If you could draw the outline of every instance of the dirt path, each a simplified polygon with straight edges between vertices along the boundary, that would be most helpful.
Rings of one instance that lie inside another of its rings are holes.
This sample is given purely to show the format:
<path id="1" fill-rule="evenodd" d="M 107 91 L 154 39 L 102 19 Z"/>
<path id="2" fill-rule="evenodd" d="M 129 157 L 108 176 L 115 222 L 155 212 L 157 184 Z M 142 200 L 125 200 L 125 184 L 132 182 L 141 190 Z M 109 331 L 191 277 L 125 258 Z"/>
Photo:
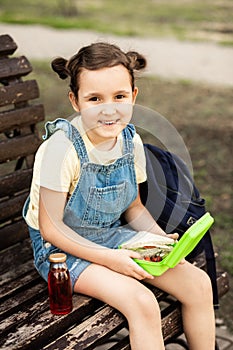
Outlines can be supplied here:
<path id="1" fill-rule="evenodd" d="M 0 33 L 11 35 L 14 39 L 19 47 L 18 52 L 23 54 L 30 59 L 51 59 L 55 56 L 63 56 L 68 57 L 77 51 L 80 47 L 100 40 L 114 43 L 126 50 L 137 50 L 145 55 L 148 59 L 148 68 L 147 73 L 156 75 L 165 78 L 175 78 L 226 86 L 233 86 L 233 48 L 229 47 L 219 46 L 212 43 L 202 43 L 180 42 L 174 39 L 122 37 L 80 30 L 55 30 L 51 28 L 39 26 L 8 25 L 0 23 Z"/>

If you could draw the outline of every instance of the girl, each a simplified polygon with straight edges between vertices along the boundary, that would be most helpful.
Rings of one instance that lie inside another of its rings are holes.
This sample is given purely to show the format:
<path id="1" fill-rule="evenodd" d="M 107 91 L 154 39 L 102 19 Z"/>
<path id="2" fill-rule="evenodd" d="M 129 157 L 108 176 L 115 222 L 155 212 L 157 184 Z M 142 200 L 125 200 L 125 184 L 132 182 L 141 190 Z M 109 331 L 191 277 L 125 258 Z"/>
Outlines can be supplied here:
<path id="1" fill-rule="evenodd" d="M 132 258 L 140 258 L 137 252 L 116 249 L 123 242 L 128 240 L 138 231 L 147 231 L 162 235 L 166 234 L 157 224 L 142 204 L 138 191 L 138 184 L 146 180 L 145 161 L 142 142 L 130 122 L 132 114 L 132 107 L 135 102 L 138 90 L 134 83 L 134 72 L 147 66 L 145 58 L 136 52 L 124 53 L 116 46 L 105 43 L 96 43 L 83 48 L 69 60 L 58 58 L 53 60 L 52 67 L 61 79 L 70 78 L 70 86 L 69 99 L 74 109 L 79 115 L 70 122 L 60 119 L 46 125 L 46 140 L 39 149 L 36 156 L 30 195 L 24 207 L 24 214 L 33 244 L 35 264 L 42 277 L 47 280 L 49 265 L 48 258 L 51 252 L 65 252 L 67 256 L 67 263 L 71 276 L 73 291 L 97 298 L 119 310 L 128 319 L 130 342 L 132 350 L 165 350 L 161 329 L 160 310 L 157 301 L 152 293 L 140 280 L 151 284 L 171 294 L 182 303 L 184 330 L 191 350 L 213 350 L 215 341 L 214 318 L 211 283 L 206 273 L 186 261 L 169 270 L 159 277 L 153 277 L 136 264 Z M 129 226 L 122 226 L 120 219 L 122 213 Z M 174 234 L 169 236 L 176 239 L 178 235 Z"/>

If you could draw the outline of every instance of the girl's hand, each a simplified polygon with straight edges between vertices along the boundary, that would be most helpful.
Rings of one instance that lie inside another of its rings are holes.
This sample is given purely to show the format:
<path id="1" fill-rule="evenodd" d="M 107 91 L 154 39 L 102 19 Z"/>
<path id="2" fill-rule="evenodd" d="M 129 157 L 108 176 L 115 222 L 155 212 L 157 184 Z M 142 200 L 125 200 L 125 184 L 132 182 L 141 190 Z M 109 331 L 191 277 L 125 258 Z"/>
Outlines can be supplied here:
<path id="1" fill-rule="evenodd" d="M 148 279 L 153 279 L 154 277 L 147 272 L 138 265 L 133 259 L 134 258 L 141 259 L 141 257 L 139 253 L 130 250 L 122 249 L 110 249 L 106 254 L 106 266 L 111 269 L 122 274 L 135 278 L 139 280 Z"/>
<path id="2" fill-rule="evenodd" d="M 166 236 L 174 240 L 174 241 L 178 240 L 179 236 L 179 234 L 177 233 L 173 233 L 171 234 L 166 234 Z"/>

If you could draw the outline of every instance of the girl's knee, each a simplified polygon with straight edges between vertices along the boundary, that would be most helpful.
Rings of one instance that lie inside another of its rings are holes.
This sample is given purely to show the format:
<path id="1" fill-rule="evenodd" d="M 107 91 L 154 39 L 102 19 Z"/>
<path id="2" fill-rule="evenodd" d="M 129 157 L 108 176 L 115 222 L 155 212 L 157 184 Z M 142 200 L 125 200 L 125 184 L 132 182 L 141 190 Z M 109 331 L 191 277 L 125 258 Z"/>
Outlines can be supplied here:
<path id="1" fill-rule="evenodd" d="M 212 301 L 213 294 L 212 290 L 212 286 L 210 278 L 206 272 L 202 271 L 202 277 L 200 279 L 200 291 L 201 297 L 205 300 L 210 300 Z"/>
<path id="2" fill-rule="evenodd" d="M 205 294 L 207 293 L 208 294 L 212 291 L 211 282 L 209 277 L 207 273 L 204 271 L 200 269 L 199 272 L 199 276 L 197 281 L 197 287 L 200 292 L 200 293 Z"/>
<path id="3" fill-rule="evenodd" d="M 157 301 L 153 293 L 147 288 L 143 288 L 143 290 L 139 290 L 134 293 L 134 295 L 130 296 L 130 303 L 129 301 L 130 308 L 129 308 L 132 312 L 132 314 L 136 315 L 139 317 L 148 318 L 146 319 L 155 318 L 160 319 L 160 309 Z"/>
<path id="4" fill-rule="evenodd" d="M 198 273 L 197 273 L 193 282 L 190 286 L 190 293 L 186 294 L 189 301 L 190 299 L 193 305 L 193 303 L 198 304 L 205 304 L 212 303 L 212 297 L 213 299 L 212 292 L 212 287 L 210 279 L 207 273 L 203 270 L 199 269 Z"/>

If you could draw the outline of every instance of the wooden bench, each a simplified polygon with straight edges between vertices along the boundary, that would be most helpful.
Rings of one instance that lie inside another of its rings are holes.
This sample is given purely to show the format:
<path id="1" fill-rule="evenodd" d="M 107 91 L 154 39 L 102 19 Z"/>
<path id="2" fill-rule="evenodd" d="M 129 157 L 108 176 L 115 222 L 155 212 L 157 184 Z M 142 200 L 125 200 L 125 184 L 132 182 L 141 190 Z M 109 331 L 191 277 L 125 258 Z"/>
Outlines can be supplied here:
<path id="1" fill-rule="evenodd" d="M 0 349 L 16 349 L 94 349 L 105 341 L 109 342 L 109 349 L 122 350 L 130 349 L 128 336 L 119 337 L 119 331 L 127 329 L 127 323 L 125 319 L 119 312 L 97 300 L 83 295 L 73 295 L 74 308 L 70 314 L 62 316 L 55 316 L 50 313 L 48 300 L 47 285 L 38 274 L 34 267 L 31 247 L 26 226 L 21 216 L 22 206 L 28 194 L 31 180 L 34 155 L 41 141 L 38 136 L 37 123 L 44 120 L 44 106 L 31 100 L 38 98 L 39 90 L 36 81 L 22 78 L 30 73 L 33 68 L 24 56 L 18 57 L 12 56 L 18 47 L 9 35 L 1 35 L 0 40 L 0 158 L 1 163 L 0 186 L 0 242 L 1 246 L 0 257 L 0 270 L 1 274 L 0 289 Z M 183 333 L 180 304 L 165 293 L 154 288 L 153 291 L 161 306 L 163 335 L 166 343 L 179 341 L 187 349 L 186 344 L 176 338 Z M 227 273 L 219 273 L 218 278 L 219 297 L 226 293 L 229 287 Z M 205 263 L 204 257 L 200 257 L 196 264 L 204 269 Z M 111 342 L 110 338 L 118 334 L 116 343 Z"/>

